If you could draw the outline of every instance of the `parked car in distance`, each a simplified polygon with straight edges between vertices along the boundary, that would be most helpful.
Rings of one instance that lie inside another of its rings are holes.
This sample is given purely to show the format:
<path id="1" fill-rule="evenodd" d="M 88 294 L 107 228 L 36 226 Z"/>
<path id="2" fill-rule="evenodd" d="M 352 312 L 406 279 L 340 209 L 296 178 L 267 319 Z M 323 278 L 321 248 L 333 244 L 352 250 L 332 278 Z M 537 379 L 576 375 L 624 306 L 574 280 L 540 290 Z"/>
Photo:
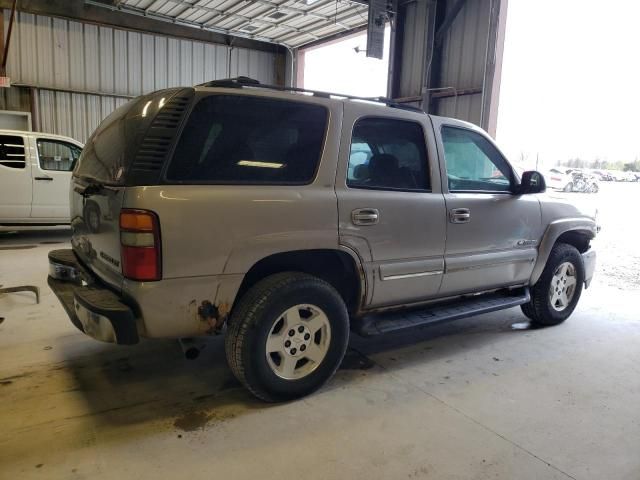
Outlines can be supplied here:
<path id="1" fill-rule="evenodd" d="M 467 122 L 435 116 L 397 104 L 258 85 L 256 81 L 244 78 L 213 81 L 197 87 L 164 89 L 127 102 L 104 120 L 89 139 L 71 179 L 72 249 L 49 252 L 49 283 L 77 329 L 100 341 L 131 345 L 142 338 L 181 338 L 224 333 L 227 360 L 235 376 L 256 396 L 270 402 L 300 397 L 316 390 L 335 373 L 345 354 L 351 329 L 365 337 L 517 306 L 537 326 L 558 325 L 571 315 L 594 274 L 595 252 L 590 243 L 597 233 L 595 212 L 586 211 L 557 195 L 545 195 L 545 177 L 531 170 L 519 176 L 485 131 Z M 93 225 L 88 205 L 101 220 Z"/>
<path id="2" fill-rule="evenodd" d="M 589 193 L 597 193 L 599 190 L 599 186 L 598 181 L 596 176 L 583 170 L 571 170 L 570 173 L 572 180 L 572 191 L 576 192 Z"/>
<path id="3" fill-rule="evenodd" d="M 74 139 L 64 136 L 35 132 L 7 130 L 0 130 L 0 225 L 35 225 L 66 224 L 70 223 L 69 190 L 72 171 L 84 145 Z"/>
<path id="4" fill-rule="evenodd" d="M 592 172 L 596 177 L 599 181 L 612 181 L 614 180 L 612 176 L 608 171 L 600 170 L 593 170 Z"/>
<path id="5" fill-rule="evenodd" d="M 629 173 L 618 170 L 612 170 L 610 172 L 614 180 L 614 181 L 619 182 L 630 181 L 630 179 L 628 174 Z"/>
<path id="6" fill-rule="evenodd" d="M 559 168 L 550 168 L 544 175 L 545 180 L 547 187 L 555 190 L 559 190 L 567 192 L 571 192 L 573 189 L 573 180 L 572 176 Z"/>

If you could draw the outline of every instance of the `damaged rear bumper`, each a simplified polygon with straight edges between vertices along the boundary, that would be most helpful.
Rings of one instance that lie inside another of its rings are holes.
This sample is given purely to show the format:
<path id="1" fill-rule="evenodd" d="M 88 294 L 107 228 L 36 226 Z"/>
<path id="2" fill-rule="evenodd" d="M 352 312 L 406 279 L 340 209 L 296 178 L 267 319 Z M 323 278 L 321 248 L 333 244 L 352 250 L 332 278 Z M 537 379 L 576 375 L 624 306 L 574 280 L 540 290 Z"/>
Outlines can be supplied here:
<path id="1" fill-rule="evenodd" d="M 49 269 L 48 284 L 60 301 L 71 321 L 80 331 L 93 338 L 100 341 L 128 345 L 138 343 L 139 337 L 136 325 L 136 318 L 131 308 L 123 302 L 117 294 L 102 285 L 81 266 L 72 250 L 54 250 L 49 253 Z"/>

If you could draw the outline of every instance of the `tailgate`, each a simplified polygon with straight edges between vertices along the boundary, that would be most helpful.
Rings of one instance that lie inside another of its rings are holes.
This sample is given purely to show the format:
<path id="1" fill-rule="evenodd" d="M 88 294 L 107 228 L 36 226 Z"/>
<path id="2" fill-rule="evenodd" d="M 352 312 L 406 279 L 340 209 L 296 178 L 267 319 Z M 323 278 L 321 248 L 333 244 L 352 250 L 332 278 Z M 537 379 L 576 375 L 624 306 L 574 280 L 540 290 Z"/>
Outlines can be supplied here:
<path id="1" fill-rule="evenodd" d="M 73 173 L 70 193 L 72 237 L 72 247 L 82 263 L 115 290 L 120 291 L 123 283 L 119 218 L 127 187 L 158 185 L 160 172 L 173 143 L 183 116 L 193 95 L 193 89 L 181 89 L 176 88 L 154 92 L 132 100 L 121 106 L 104 119 L 88 140 Z"/>
<path id="2" fill-rule="evenodd" d="M 71 207 L 72 247 L 84 265 L 90 269 L 106 283 L 120 291 L 123 278 L 121 269 L 120 246 L 119 215 L 124 195 L 124 187 L 105 187 L 96 192 L 92 192 L 82 180 L 76 177 L 72 180 L 71 197 Z"/>

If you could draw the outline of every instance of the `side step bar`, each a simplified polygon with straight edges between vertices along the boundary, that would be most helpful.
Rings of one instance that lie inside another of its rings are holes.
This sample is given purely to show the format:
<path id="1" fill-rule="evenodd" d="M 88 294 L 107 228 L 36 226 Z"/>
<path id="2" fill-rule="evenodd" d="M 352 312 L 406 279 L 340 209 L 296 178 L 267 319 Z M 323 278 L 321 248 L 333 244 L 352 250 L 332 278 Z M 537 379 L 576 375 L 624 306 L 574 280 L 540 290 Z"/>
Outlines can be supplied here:
<path id="1" fill-rule="evenodd" d="M 499 292 L 463 298 L 446 304 L 432 305 L 422 309 L 369 315 L 362 318 L 360 322 L 354 322 L 353 330 L 361 336 L 372 336 L 415 327 L 447 321 L 455 320 L 471 316 L 509 308 L 524 304 L 530 301 L 530 295 L 528 287 L 508 292 Z"/>

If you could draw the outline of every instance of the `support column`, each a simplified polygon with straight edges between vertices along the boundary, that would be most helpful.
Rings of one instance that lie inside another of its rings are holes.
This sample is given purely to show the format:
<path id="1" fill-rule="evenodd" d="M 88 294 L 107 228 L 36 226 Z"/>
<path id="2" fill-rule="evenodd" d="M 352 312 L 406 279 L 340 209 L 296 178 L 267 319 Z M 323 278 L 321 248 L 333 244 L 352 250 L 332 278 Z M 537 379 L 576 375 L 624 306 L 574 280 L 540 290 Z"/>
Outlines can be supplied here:
<path id="1" fill-rule="evenodd" d="M 392 34 L 389 69 L 388 96 L 400 102 L 422 107 L 428 113 L 450 116 L 475 123 L 495 135 L 507 4 L 507 0 L 414 0 L 399 2 L 395 28 Z"/>

